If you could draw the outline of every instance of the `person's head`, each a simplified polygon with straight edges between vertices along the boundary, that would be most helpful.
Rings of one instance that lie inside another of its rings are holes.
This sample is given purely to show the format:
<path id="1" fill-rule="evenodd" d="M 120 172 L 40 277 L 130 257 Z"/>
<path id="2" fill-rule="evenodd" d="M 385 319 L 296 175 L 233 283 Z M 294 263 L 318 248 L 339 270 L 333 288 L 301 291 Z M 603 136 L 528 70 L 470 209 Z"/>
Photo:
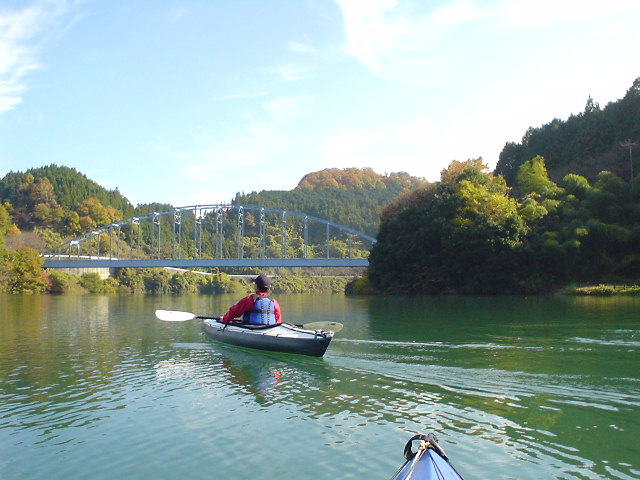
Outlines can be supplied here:
<path id="1" fill-rule="evenodd" d="M 261 292 L 268 292 L 271 286 L 271 280 L 268 276 L 264 274 L 261 274 L 252 281 L 256 284 L 256 289 Z"/>

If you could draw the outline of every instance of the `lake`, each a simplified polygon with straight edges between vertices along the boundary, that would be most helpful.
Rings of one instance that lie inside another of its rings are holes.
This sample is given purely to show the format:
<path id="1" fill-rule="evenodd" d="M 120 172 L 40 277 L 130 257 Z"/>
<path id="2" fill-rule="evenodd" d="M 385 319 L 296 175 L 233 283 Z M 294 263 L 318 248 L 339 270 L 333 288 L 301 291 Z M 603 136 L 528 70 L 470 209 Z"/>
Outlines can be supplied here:
<path id="1" fill-rule="evenodd" d="M 285 321 L 300 323 L 334 320 L 345 323 L 322 358 L 260 352 L 222 345 L 204 338 L 198 320 L 169 324 L 155 319 L 154 309 L 184 310 L 202 315 L 222 313 L 237 300 L 236 296 L 0 296 L 0 479 L 318 479 L 389 479 L 403 461 L 403 446 L 413 434 L 434 432 L 456 468 L 467 479 L 640 479 L 640 298 L 512 297 L 348 297 L 340 295 L 278 295 Z"/>

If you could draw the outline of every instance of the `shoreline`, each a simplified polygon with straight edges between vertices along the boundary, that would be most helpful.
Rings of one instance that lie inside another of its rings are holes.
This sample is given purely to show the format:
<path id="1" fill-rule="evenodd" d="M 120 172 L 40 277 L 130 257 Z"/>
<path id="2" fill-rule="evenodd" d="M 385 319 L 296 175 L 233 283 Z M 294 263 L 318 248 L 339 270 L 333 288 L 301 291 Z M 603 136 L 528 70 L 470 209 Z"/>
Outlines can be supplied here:
<path id="1" fill-rule="evenodd" d="M 573 285 L 566 287 L 560 292 L 562 295 L 573 296 L 640 296 L 640 285 L 626 285 L 604 284 L 600 284 L 596 285 Z"/>

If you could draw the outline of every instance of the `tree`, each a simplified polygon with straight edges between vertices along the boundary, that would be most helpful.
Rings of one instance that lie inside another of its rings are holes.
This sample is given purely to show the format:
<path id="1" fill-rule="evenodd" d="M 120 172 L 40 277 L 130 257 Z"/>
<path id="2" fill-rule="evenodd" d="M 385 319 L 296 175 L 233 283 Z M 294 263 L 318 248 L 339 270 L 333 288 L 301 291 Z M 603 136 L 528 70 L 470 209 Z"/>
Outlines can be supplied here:
<path id="1" fill-rule="evenodd" d="M 25 229 L 30 229 L 36 226 L 49 226 L 58 224 L 63 214 L 63 210 L 57 202 L 53 190 L 53 186 L 49 180 L 45 177 L 36 179 L 30 174 L 25 174 L 23 182 L 18 186 L 15 207 L 16 210 L 15 215 L 20 228 Z"/>
<path id="2" fill-rule="evenodd" d="M 565 192 L 569 195 L 574 196 L 579 199 L 584 199 L 591 188 L 592 188 L 588 180 L 584 177 L 580 175 L 574 174 L 567 174 L 563 179 L 565 186 Z"/>
<path id="3" fill-rule="evenodd" d="M 463 173 L 473 171 L 484 173 L 488 172 L 488 166 L 483 163 L 483 159 L 480 157 L 476 159 L 470 159 L 464 162 L 460 162 L 455 160 L 451 162 L 449 166 L 441 171 L 441 183 L 454 184 Z"/>
<path id="4" fill-rule="evenodd" d="M 504 147 L 501 153 L 494 173 L 504 176 L 509 185 L 514 185 L 520 165 L 537 156 L 544 156 L 551 180 L 558 181 L 568 173 L 580 174 L 592 182 L 600 170 L 609 170 L 620 176 L 629 174 L 629 159 L 624 156 L 619 148 L 619 143 L 626 140 L 637 141 L 640 137 L 640 79 L 638 77 L 622 99 L 608 104 L 603 109 L 589 96 L 584 111 L 577 115 L 572 115 L 565 120 L 555 118 L 550 122 L 540 127 L 529 127 L 519 143 L 509 142 Z"/>
<path id="5" fill-rule="evenodd" d="M 549 179 L 543 156 L 537 156 L 532 159 L 522 164 L 518 170 L 517 179 L 517 183 L 520 190 L 525 194 L 538 194 L 547 197 L 555 198 L 560 192 L 559 187 Z"/>
<path id="6" fill-rule="evenodd" d="M 479 160 L 452 163 L 442 174 L 443 181 L 434 188 L 421 189 L 403 197 L 395 204 L 384 210 L 377 240 L 370 253 L 369 278 L 375 287 L 388 293 L 442 293 L 446 292 L 483 293 L 516 292 L 522 290 L 518 280 L 522 242 L 527 229 L 518 211 L 517 202 L 508 196 L 509 190 L 503 178 L 486 173 L 486 166 Z"/>
<path id="7" fill-rule="evenodd" d="M 91 197 L 79 203 L 76 210 L 80 217 L 88 217 L 98 226 L 107 225 L 122 218 L 122 212 L 118 211 L 112 207 L 104 207 L 100 201 L 97 198 Z"/>
<path id="8" fill-rule="evenodd" d="M 10 216 L 6 208 L 2 205 L 0 205 L 0 245 L 2 245 L 3 237 L 8 231 L 12 224 Z"/>
<path id="9" fill-rule="evenodd" d="M 36 293 L 45 291 L 49 286 L 48 278 L 42 269 L 42 265 L 43 261 L 36 250 L 26 247 L 21 247 L 14 251 L 8 252 L 5 259 L 5 266 L 8 278 L 8 288 L 11 293 Z"/>

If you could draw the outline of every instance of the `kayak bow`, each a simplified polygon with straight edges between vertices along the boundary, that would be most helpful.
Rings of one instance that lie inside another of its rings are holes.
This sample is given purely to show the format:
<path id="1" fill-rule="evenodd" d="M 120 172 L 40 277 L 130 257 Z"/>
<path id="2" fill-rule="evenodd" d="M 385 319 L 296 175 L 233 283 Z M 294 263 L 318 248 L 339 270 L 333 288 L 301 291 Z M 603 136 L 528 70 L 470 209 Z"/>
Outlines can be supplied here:
<path id="1" fill-rule="evenodd" d="M 411 438 L 405 446 L 404 454 L 406 461 L 394 475 L 391 480 L 464 480 L 449 462 L 444 450 L 439 446 L 436 435 L 431 433 L 427 435 L 416 435 Z M 412 448 L 414 441 L 419 441 L 418 449 L 415 453 Z"/>

